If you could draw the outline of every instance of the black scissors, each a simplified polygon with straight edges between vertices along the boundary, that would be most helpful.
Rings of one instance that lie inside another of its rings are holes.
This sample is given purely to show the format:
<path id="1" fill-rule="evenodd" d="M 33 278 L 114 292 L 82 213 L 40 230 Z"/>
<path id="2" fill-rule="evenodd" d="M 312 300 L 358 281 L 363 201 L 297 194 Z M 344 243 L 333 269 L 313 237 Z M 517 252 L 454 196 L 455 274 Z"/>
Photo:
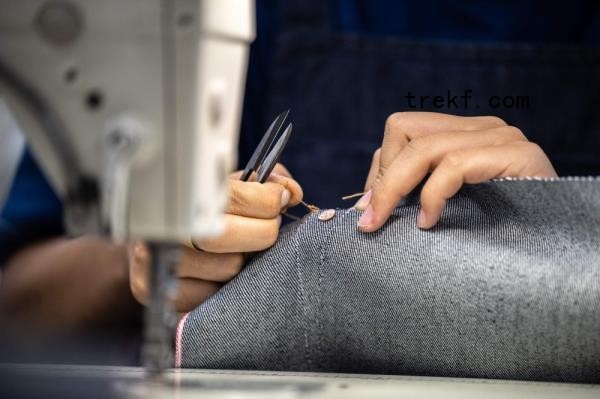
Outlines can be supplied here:
<path id="1" fill-rule="evenodd" d="M 264 183 L 267 179 L 278 161 L 289 138 L 292 132 L 292 123 L 288 124 L 282 134 L 274 145 L 275 140 L 285 122 L 290 110 L 288 109 L 277 116 L 268 129 L 262 138 L 245 168 L 240 180 L 247 181 L 253 172 L 257 172 L 257 182 Z"/>

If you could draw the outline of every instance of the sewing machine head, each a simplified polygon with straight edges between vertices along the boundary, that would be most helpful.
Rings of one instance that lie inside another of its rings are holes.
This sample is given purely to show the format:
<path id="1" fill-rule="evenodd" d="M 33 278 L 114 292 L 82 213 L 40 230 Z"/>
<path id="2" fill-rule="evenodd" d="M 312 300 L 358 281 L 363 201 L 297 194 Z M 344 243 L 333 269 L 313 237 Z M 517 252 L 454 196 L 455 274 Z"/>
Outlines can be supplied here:
<path id="1" fill-rule="evenodd" d="M 152 243 L 151 296 L 147 312 L 144 360 L 155 373 L 171 365 L 171 332 L 175 317 L 168 305 L 173 289 L 172 267 L 176 259 L 177 243 L 220 233 L 227 191 L 226 178 L 234 166 L 249 45 L 254 36 L 254 4 L 252 0 L 14 0 L 4 3 L 0 15 L 0 93 L 25 134 L 36 157 L 64 204 L 66 228 L 70 234 L 96 233 L 109 234 L 116 240 L 139 239 Z"/>
<path id="2" fill-rule="evenodd" d="M 60 0 L 14 0 L 4 3 L 0 15 L 0 94 L 7 102 L 48 177 L 65 203 L 67 228 L 73 233 L 109 231 L 118 239 L 129 237 L 158 241 L 182 241 L 192 236 L 201 237 L 219 233 L 226 192 L 225 178 L 234 165 L 249 44 L 254 37 L 254 5 L 252 0 Z"/>

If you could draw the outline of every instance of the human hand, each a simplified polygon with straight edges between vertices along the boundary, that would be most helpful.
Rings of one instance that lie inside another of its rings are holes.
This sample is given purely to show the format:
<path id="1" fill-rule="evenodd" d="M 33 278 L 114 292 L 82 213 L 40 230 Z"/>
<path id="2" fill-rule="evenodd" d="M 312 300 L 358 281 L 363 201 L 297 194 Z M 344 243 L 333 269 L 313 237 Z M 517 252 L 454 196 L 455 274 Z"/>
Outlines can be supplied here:
<path id="1" fill-rule="evenodd" d="M 359 220 L 359 228 L 366 233 L 376 231 L 385 223 L 400 200 L 409 193 L 431 172 L 420 194 L 420 209 L 416 224 L 424 230 L 434 226 L 439 220 L 447 200 L 457 193 L 463 184 L 471 184 L 502 177 L 555 177 L 556 173 L 548 158 L 539 146 L 530 142 L 518 128 L 508 125 L 500 118 L 489 116 L 465 117 L 425 112 L 404 112 L 393 114 L 387 119 L 382 147 L 375 152 L 365 187 L 368 192 L 354 205 L 358 209 L 364 211 Z"/>
<path id="2" fill-rule="evenodd" d="M 179 312 L 188 312 L 196 307 L 212 295 L 226 282 L 230 280 L 240 272 L 245 260 L 250 253 L 268 248 L 274 244 L 278 236 L 282 212 L 300 203 L 303 195 L 301 187 L 291 176 L 284 166 L 277 164 L 269 178 L 264 184 L 240 181 L 241 170 L 230 176 L 228 202 L 225 212 L 225 231 L 220 237 L 204 240 L 192 240 L 193 248 L 183 245 L 181 259 L 177 267 L 178 291 L 173 307 Z M 149 287 L 148 283 L 150 256 L 148 249 L 143 243 L 136 243 L 129 246 L 129 257 L 130 287 L 135 298 L 142 304 L 146 304 L 149 296 Z"/>

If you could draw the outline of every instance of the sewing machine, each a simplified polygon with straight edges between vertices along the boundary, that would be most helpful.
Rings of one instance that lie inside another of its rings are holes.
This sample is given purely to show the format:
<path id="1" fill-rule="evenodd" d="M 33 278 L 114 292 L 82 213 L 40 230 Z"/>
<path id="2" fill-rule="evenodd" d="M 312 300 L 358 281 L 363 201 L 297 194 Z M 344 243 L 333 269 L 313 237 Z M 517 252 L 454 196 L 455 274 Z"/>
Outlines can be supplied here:
<path id="1" fill-rule="evenodd" d="M 176 317 L 168 309 L 167 298 L 174 290 L 170 271 L 177 258 L 177 243 L 217 235 L 222 229 L 222 214 L 226 201 L 226 177 L 236 164 L 237 141 L 249 45 L 254 37 L 254 5 L 252 0 L 71 0 L 64 1 L 11 0 L 3 2 L 0 17 L 0 96 L 5 100 L 54 188 L 64 202 L 66 227 L 70 234 L 109 234 L 117 241 L 140 239 L 148 242 L 152 252 L 152 295 L 148 309 L 144 361 L 148 368 L 158 372 L 171 364 L 171 331 Z"/>

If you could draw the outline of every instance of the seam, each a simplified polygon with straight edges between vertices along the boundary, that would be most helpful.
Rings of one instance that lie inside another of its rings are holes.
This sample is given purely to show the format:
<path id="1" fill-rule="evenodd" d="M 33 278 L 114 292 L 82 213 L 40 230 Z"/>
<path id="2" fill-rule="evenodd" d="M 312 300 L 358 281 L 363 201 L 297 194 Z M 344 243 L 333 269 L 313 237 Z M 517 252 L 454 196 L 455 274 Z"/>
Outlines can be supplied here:
<path id="1" fill-rule="evenodd" d="M 319 352 L 321 359 L 324 359 L 325 355 L 323 348 L 323 336 L 322 332 L 321 315 L 320 313 L 322 302 L 321 303 L 322 294 L 323 267 L 327 258 L 326 254 L 327 244 L 335 229 L 334 227 L 330 227 L 323 239 L 319 248 L 319 259 L 318 274 L 316 302 L 315 317 L 317 341 L 317 351 Z M 342 226 L 345 218 L 354 208 L 350 208 L 341 213 L 339 222 Z M 335 224 L 331 225 L 335 227 Z"/>
<path id="2" fill-rule="evenodd" d="M 298 298 L 304 318 L 304 320 L 307 320 L 308 314 L 305 291 L 299 256 L 299 245 L 300 227 L 306 226 L 306 223 L 309 223 L 309 217 L 303 220 L 294 235 L 295 243 L 294 247 L 295 251 L 294 256 L 296 260 L 296 268 L 298 279 L 299 294 L 300 298 Z M 304 357 L 307 364 L 311 369 L 313 365 L 310 354 L 308 341 L 309 337 L 307 323 L 299 323 L 304 324 L 303 328 L 304 342 Z"/>
<path id="3" fill-rule="evenodd" d="M 182 367 L 182 361 L 183 347 L 182 338 L 184 326 L 187 319 L 191 312 L 187 312 L 179 322 L 177 326 L 176 332 L 175 353 L 175 367 L 180 368 Z"/>
<path id="4" fill-rule="evenodd" d="M 564 176 L 560 177 L 511 177 L 497 178 L 489 180 L 491 182 L 500 182 L 525 181 L 558 182 L 596 182 L 600 182 L 600 177 L 592 176 Z"/>

